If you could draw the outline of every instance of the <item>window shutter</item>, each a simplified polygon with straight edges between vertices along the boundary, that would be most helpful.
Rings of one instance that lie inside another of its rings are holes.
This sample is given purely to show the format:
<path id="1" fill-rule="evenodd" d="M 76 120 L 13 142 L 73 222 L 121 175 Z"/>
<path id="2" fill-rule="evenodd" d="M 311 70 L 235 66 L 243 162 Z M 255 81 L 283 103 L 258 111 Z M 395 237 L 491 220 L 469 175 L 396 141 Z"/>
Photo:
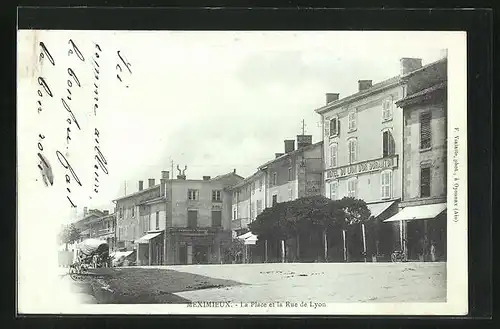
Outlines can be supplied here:
<path id="1" fill-rule="evenodd" d="M 393 136 L 392 133 L 389 132 L 389 137 L 388 135 L 389 143 L 389 155 L 394 155 L 395 153 L 395 141 Z"/>
<path id="2" fill-rule="evenodd" d="M 330 124 L 329 120 L 325 120 L 324 125 L 325 132 L 325 136 L 329 136 L 330 134 Z"/>
<path id="3" fill-rule="evenodd" d="M 431 147 L 431 113 L 422 113 L 420 117 L 420 139 L 421 143 L 420 148 L 423 149 Z"/>
<path id="4" fill-rule="evenodd" d="M 341 132 L 340 128 L 341 130 L 341 121 L 339 120 L 337 120 L 337 133 L 339 136 Z"/>
<path id="5" fill-rule="evenodd" d="M 388 155 L 389 151 L 389 135 L 388 131 L 384 131 L 383 134 L 383 157 L 386 157 Z"/>
<path id="6" fill-rule="evenodd" d="M 331 154 L 331 147 L 327 147 L 329 148 L 326 148 L 326 157 L 328 166 L 331 167 L 330 152 Z"/>
<path id="7" fill-rule="evenodd" d="M 392 172 L 388 172 L 388 174 L 387 195 L 389 198 L 392 197 Z"/>

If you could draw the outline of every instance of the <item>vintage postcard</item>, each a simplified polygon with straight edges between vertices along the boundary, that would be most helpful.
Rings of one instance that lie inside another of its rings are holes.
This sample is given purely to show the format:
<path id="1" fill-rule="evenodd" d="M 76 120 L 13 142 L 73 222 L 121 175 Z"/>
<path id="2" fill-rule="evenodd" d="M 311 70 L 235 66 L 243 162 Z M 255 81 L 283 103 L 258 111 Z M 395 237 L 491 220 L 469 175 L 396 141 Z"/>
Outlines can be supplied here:
<path id="1" fill-rule="evenodd" d="M 466 32 L 426 31 L 121 31 L 19 30 L 17 75 L 18 184 L 17 255 L 17 308 L 19 314 L 251 314 L 324 315 L 464 315 L 468 313 L 467 220 L 467 145 Z"/>

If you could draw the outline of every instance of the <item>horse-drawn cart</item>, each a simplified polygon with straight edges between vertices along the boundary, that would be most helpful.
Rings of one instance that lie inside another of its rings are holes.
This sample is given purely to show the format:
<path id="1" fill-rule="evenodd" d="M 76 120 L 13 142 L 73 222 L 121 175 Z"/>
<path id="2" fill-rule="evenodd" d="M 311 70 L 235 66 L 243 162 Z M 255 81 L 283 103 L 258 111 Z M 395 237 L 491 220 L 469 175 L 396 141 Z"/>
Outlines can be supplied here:
<path id="1" fill-rule="evenodd" d="M 74 263 L 70 265 L 69 272 L 70 277 L 74 280 L 79 280 L 84 278 L 89 275 L 93 275 L 89 271 L 89 269 L 94 269 L 104 267 L 109 267 L 111 263 L 111 258 L 109 255 L 109 245 L 106 241 L 97 239 L 86 239 L 77 245 L 77 259 Z"/>

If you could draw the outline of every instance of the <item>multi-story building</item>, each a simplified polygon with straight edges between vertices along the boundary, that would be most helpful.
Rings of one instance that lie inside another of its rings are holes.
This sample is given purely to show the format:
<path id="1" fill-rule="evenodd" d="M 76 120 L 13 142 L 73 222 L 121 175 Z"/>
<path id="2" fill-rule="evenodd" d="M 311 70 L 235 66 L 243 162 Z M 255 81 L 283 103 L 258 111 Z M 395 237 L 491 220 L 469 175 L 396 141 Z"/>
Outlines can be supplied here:
<path id="1" fill-rule="evenodd" d="M 386 219 L 398 211 L 397 205 L 402 196 L 402 171 L 401 158 L 403 151 L 403 112 L 394 104 L 406 96 L 406 83 L 403 76 L 422 67 L 422 59 L 405 58 L 401 59 L 401 74 L 373 85 L 371 80 L 359 80 L 357 93 L 341 99 L 337 93 L 327 93 L 327 104 L 315 111 L 322 116 L 324 151 L 324 184 L 326 196 L 332 199 L 341 199 L 346 196 L 364 200 L 367 204 L 376 223 Z M 375 237 L 374 253 L 389 256 L 397 246 L 391 239 Z M 372 235 L 390 236 L 394 233 L 379 230 L 391 225 L 379 225 Z M 361 255 L 364 251 L 351 249 L 351 253 Z M 399 227 L 395 226 L 390 229 L 397 231 Z"/>
<path id="2" fill-rule="evenodd" d="M 116 245 L 116 237 L 115 233 L 116 223 L 116 218 L 114 213 L 110 214 L 108 210 L 105 210 L 102 217 L 94 218 L 89 222 L 89 228 L 90 238 L 94 238 L 104 240 L 107 242 L 111 250 L 115 249 Z"/>
<path id="3" fill-rule="evenodd" d="M 241 237 L 248 229 L 248 224 L 255 220 L 258 215 L 265 209 L 274 205 L 279 202 L 285 202 L 308 196 L 321 195 L 322 187 L 322 166 L 323 141 L 313 144 L 311 135 L 297 135 L 297 149 L 295 149 L 295 140 L 284 140 L 284 153 L 276 153 L 274 159 L 260 166 L 257 172 L 231 188 L 234 202 L 232 206 L 233 218 L 233 231 Z M 246 251 L 246 261 L 253 257 L 252 262 L 284 260 L 286 250 L 297 250 L 294 244 L 296 240 L 290 239 L 290 241 L 282 241 L 282 245 L 275 241 L 266 241 L 252 248 L 253 252 Z M 295 259 L 299 256 L 292 253 L 286 257 L 290 259 Z"/>
<path id="4" fill-rule="evenodd" d="M 183 172 L 180 172 L 176 179 L 169 179 L 169 171 L 163 171 L 160 184 L 154 185 L 154 179 L 149 179 L 149 186 L 146 190 L 142 188 L 142 181 L 139 182 L 139 191 L 115 200 L 118 216 L 118 243 L 129 249 L 136 249 L 138 265 L 173 264 L 212 263 L 217 263 L 221 261 L 221 244 L 231 239 L 231 211 L 232 195 L 227 188 L 238 183 L 244 179 L 234 171 L 228 174 L 215 177 L 205 176 L 200 180 L 187 180 Z"/>
<path id="5" fill-rule="evenodd" d="M 83 212 L 83 216 L 74 223 L 75 227 L 79 230 L 81 239 L 91 238 L 92 229 L 92 225 L 97 223 L 100 218 L 109 214 L 109 211 L 103 211 L 96 209 L 89 209 L 86 207 L 84 207 Z"/>
<path id="6" fill-rule="evenodd" d="M 399 213 L 385 221 L 400 223 L 400 240 L 403 248 L 409 260 L 446 260 L 446 208 L 447 186 L 447 58 L 437 61 L 403 76 L 407 89 L 406 97 L 398 101 L 396 105 L 402 109 L 404 120 L 403 129 L 404 133 L 402 170 L 403 174 L 403 189 L 402 200 Z"/>
<path id="7" fill-rule="evenodd" d="M 297 149 L 295 150 L 295 140 L 285 140 L 285 153 L 276 153 L 274 159 L 260 166 L 259 170 L 264 171 L 266 176 L 265 208 L 270 207 L 279 202 L 289 201 L 308 196 L 321 195 L 322 187 L 322 174 L 323 162 L 322 158 L 323 146 L 323 141 L 312 144 L 312 135 L 297 135 Z"/>

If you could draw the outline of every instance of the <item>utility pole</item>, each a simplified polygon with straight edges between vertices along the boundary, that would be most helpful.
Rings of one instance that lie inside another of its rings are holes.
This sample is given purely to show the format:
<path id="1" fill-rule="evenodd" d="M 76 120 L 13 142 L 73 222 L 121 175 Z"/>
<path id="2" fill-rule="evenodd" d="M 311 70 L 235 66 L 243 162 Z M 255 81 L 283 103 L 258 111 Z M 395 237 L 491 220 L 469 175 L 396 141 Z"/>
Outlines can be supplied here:
<path id="1" fill-rule="evenodd" d="M 306 124 L 305 126 L 305 121 L 306 120 L 302 119 L 302 135 L 305 135 L 305 128 Z"/>
<path id="2" fill-rule="evenodd" d="M 174 179 L 175 175 L 174 177 L 174 161 L 172 160 L 170 161 L 171 165 L 171 168 L 172 172 L 171 170 L 172 175 L 172 179 Z"/>
<path id="3" fill-rule="evenodd" d="M 127 183 L 125 179 L 124 184 L 124 195 L 127 195 Z"/>

